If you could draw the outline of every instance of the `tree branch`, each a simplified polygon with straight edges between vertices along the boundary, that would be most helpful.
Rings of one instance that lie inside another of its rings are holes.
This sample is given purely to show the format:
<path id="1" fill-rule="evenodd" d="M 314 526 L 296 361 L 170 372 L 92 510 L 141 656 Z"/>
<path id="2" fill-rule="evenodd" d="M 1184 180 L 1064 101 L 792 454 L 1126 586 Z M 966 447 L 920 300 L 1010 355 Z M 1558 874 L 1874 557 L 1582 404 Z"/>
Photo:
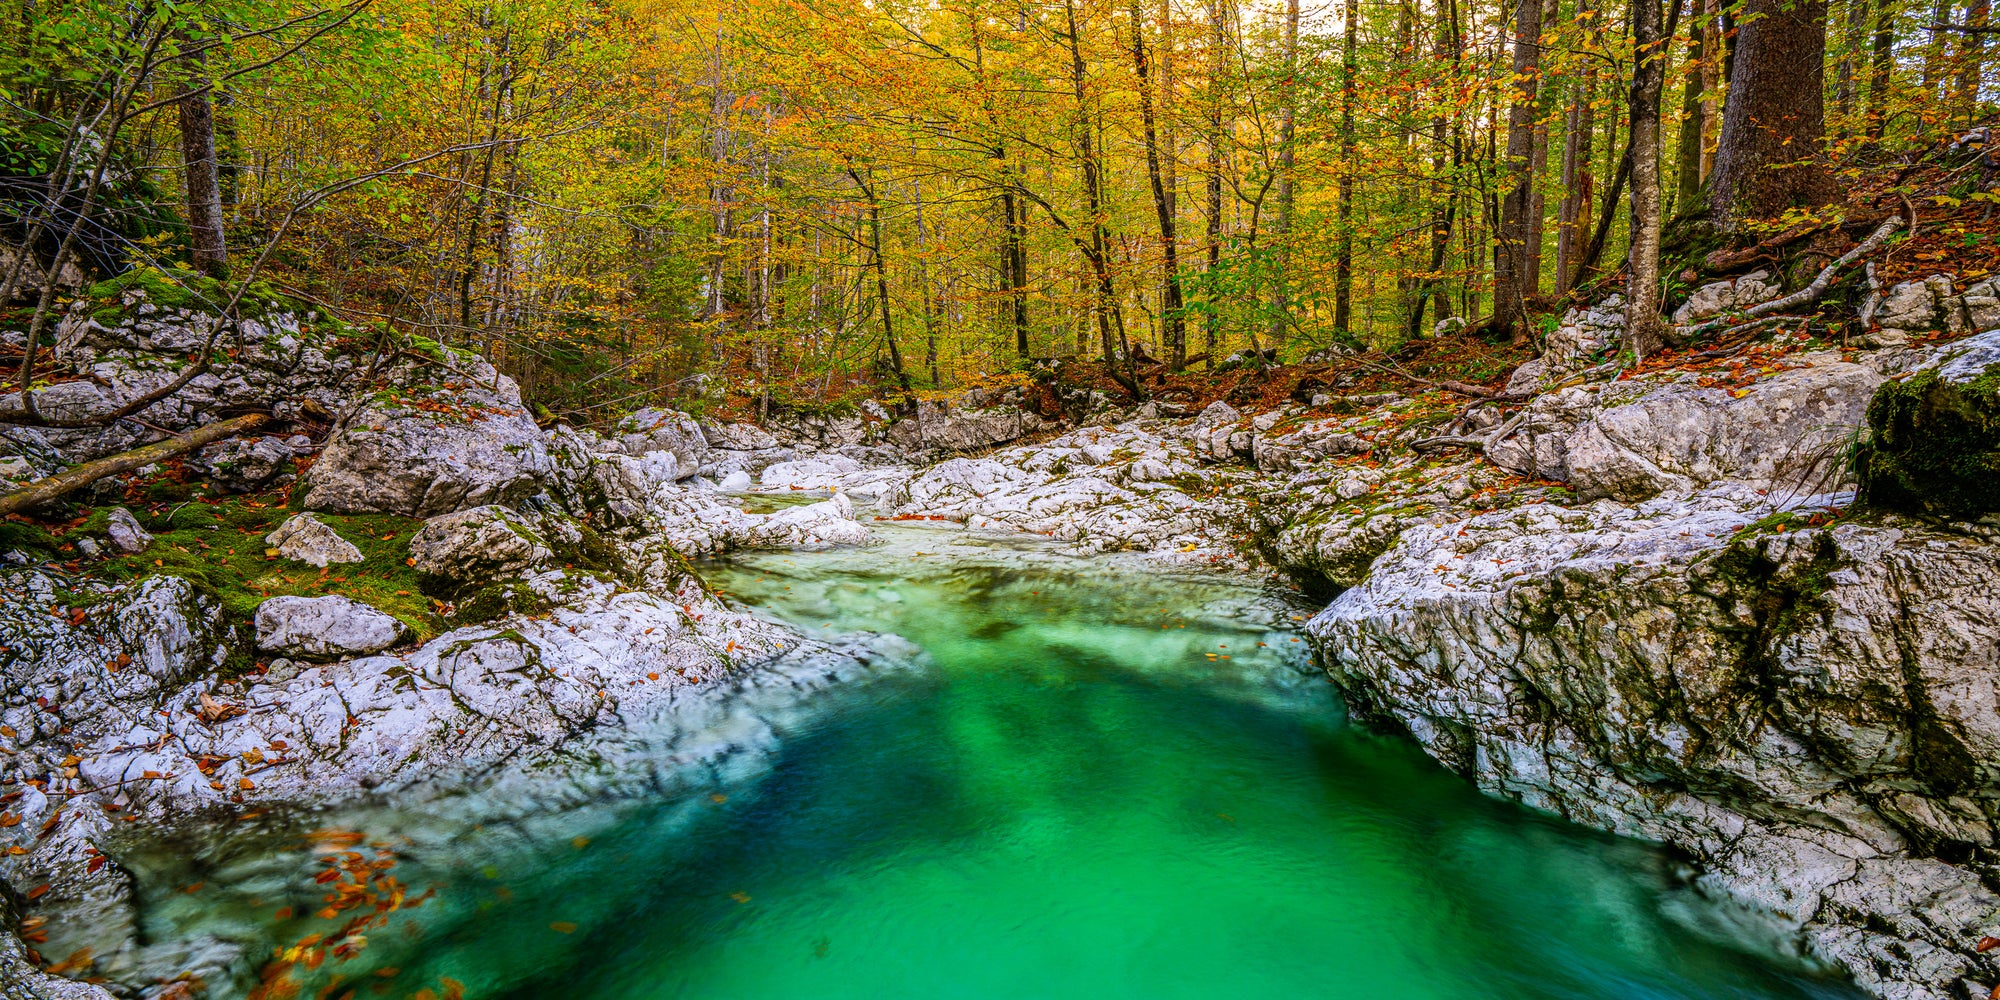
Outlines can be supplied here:
<path id="1" fill-rule="evenodd" d="M 85 463 L 55 475 L 34 481 L 22 489 L 0 497 L 0 516 L 17 512 L 55 499 L 109 476 L 133 470 L 258 427 L 269 419 L 265 414 L 248 414 L 205 425 L 187 433 L 117 455 Z"/>

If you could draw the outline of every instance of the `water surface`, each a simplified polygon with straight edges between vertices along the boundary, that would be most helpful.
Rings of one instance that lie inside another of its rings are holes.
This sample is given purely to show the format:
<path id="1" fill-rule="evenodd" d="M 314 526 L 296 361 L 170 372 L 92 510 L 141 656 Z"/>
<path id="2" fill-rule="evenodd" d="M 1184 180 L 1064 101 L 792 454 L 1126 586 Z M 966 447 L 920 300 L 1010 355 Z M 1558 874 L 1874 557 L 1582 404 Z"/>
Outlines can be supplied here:
<path id="1" fill-rule="evenodd" d="M 623 804 L 617 821 L 581 843 L 542 833 L 490 854 L 480 836 L 412 837 L 401 849 L 402 873 L 439 894 L 341 973 L 375 993 L 591 1000 L 905 998 L 1745 998 L 1855 997 L 1853 990 L 1786 957 L 1757 921 L 1691 892 L 1665 854 L 1482 797 L 1407 746 L 1346 726 L 1334 693 L 1303 659 L 1294 606 L 1243 581 L 1176 576 L 1139 563 L 1061 558 L 1034 541 L 880 524 L 887 543 L 863 550 L 758 555 L 705 568 L 716 587 L 814 633 L 896 632 L 923 648 L 929 667 L 871 687 L 782 736 L 769 769 L 713 793 Z M 371 835 L 394 835 L 397 818 L 370 816 Z"/>

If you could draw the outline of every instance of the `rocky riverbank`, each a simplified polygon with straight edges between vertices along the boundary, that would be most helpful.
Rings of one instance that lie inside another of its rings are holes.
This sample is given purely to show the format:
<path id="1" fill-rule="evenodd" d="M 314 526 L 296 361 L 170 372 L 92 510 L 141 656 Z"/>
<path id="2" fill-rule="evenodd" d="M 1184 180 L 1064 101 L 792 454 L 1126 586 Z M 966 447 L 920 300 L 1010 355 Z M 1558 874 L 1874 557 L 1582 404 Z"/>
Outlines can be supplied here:
<path id="1" fill-rule="evenodd" d="M 39 919 L 0 946 L 0 996 L 164 995 L 175 975 L 244 981 L 262 960 L 222 941 L 194 955 L 148 949 L 118 854 L 133 838 L 216 817 L 395 794 L 417 800 L 480 784 L 505 784 L 515 817 L 554 814 L 620 783 L 697 787 L 769 745 L 773 717 L 808 710 L 815 691 L 918 664 L 918 654 L 886 638 L 830 646 L 741 613 L 707 591 L 687 557 L 738 549 L 866 544 L 868 517 L 934 519 L 1048 536 L 1082 552 L 1139 551 L 1170 565 L 1275 572 L 1328 605 L 1308 626 L 1322 662 L 1359 714 L 1408 733 L 1444 764 L 1490 790 L 1601 828 L 1668 842 L 1699 861 L 1707 883 L 1791 920 L 1804 943 L 1882 996 L 1917 999 L 1983 993 L 2000 972 L 1977 948 L 2000 909 L 1988 880 L 2000 762 L 2000 532 L 1989 517 L 2000 331 L 1983 334 L 1990 296 L 1944 284 L 1880 303 L 1868 348 L 1761 341 L 1624 375 L 1596 358 L 1616 334 L 1616 303 L 1574 311 L 1501 396 L 1330 392 L 1262 413 L 1081 397 L 1045 413 L 1019 388 L 924 404 L 900 418 L 881 407 L 729 425 L 648 409 L 600 432 L 535 424 L 511 382 L 476 357 L 418 344 L 389 351 L 305 314 L 274 312 L 239 328 L 230 359 L 133 423 L 17 441 L 8 474 L 45 472 L 280 396 L 286 433 L 213 446 L 185 463 L 197 491 L 156 498 L 144 474 L 100 484 L 93 503 L 114 512 L 12 542 L 0 643 L 8 693 L 0 712 L 0 902 Z M 42 389 L 44 409 L 78 415 L 110 409 L 172 376 L 167 352 L 204 329 L 201 315 L 153 309 L 136 290 L 113 308 L 78 309 L 63 326 L 60 350 L 87 377 Z M 1740 281 L 1691 299 L 1698 314 L 1759 293 Z M 747 512 L 759 493 L 787 498 L 774 512 Z"/>

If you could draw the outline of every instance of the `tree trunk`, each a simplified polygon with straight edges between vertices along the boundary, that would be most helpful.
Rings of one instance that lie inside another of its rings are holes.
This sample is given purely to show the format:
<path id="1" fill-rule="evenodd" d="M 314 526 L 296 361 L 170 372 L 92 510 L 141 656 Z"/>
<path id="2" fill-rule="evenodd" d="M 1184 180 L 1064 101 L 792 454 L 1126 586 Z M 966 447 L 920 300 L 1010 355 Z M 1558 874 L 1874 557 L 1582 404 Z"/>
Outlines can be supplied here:
<path id="1" fill-rule="evenodd" d="M 1135 400 L 1146 396 L 1132 373 L 1133 362 L 1109 266 L 1108 255 L 1110 236 L 1104 205 L 1102 176 L 1092 132 L 1086 88 L 1087 68 L 1082 56 L 1074 0 L 1065 0 L 1071 67 L 1071 80 L 1077 115 L 1074 136 L 1083 177 L 1090 227 L 1089 239 L 1082 246 L 1092 267 L 1095 284 L 1093 311 L 1108 372 Z"/>
<path id="2" fill-rule="evenodd" d="M 1775 216 L 1790 207 L 1818 208 L 1834 196 L 1831 180 L 1819 159 L 1824 125 L 1823 92 L 1826 0 L 1749 0 L 1738 31 L 1735 76 L 1730 85 L 1710 193 L 1710 208 L 1716 225 L 1732 231 L 1745 219 Z M 1635 161 L 1635 180 L 1644 161 L 1643 155 Z"/>
<path id="3" fill-rule="evenodd" d="M 1594 178 L 1592 151 L 1595 124 L 1593 103 L 1597 87 L 1596 60 L 1585 60 L 1580 79 L 1573 84 L 1565 126 L 1565 142 L 1561 181 L 1564 197 L 1559 207 L 1558 226 L 1558 264 L 1555 289 L 1558 293 L 1567 291 L 1590 228 Z M 1593 9 L 1593 0 L 1580 0 L 1576 18 L 1583 26 L 1594 44 L 1602 33 L 1597 20 L 1602 14 Z"/>
<path id="4" fill-rule="evenodd" d="M 1662 35 L 1660 0 L 1632 0 L 1632 26 L 1634 70 L 1630 96 L 1631 172 L 1632 184 L 1629 265 L 1626 314 L 1628 346 L 1634 358 L 1642 358 L 1656 345 L 1660 326 L 1660 287 L 1661 189 L 1659 174 L 1661 93 L 1664 83 L 1667 38 Z"/>
<path id="5" fill-rule="evenodd" d="M 1953 116 L 1968 127 L 1976 123 L 1978 108 L 1978 95 L 1981 84 L 1985 33 L 1980 30 L 1959 33 L 1958 74 L 1953 103 Z M 1990 0 L 1971 0 L 1967 3 L 1964 24 L 1976 28 L 1986 28 L 1991 8 Z"/>
<path id="6" fill-rule="evenodd" d="M 1186 348 L 1184 305 L 1179 267 L 1177 239 L 1172 198 L 1163 173 L 1153 108 L 1151 74 L 1143 30 L 1144 20 L 1137 0 L 1132 0 L 1130 8 L 1133 33 L 1132 52 L 1137 79 L 1148 175 L 1162 241 L 1165 274 L 1161 293 L 1163 318 L 1167 324 L 1167 348 L 1171 370 L 1178 372 L 1185 368 Z"/>
<path id="7" fill-rule="evenodd" d="M 1514 21 L 1512 64 L 1514 80 L 1508 122 L 1501 213 L 1495 256 L 1495 326 L 1513 332 L 1516 343 L 1525 342 L 1527 331 L 1524 319 L 1526 297 L 1534 293 L 1528 257 L 1533 188 L 1532 166 L 1538 87 L 1542 0 L 1518 0 Z"/>
<path id="8" fill-rule="evenodd" d="M 1298 32 L 1301 7 L 1300 0 L 1288 0 L 1283 31 L 1283 54 L 1284 76 L 1280 91 L 1278 153 L 1276 172 L 1276 215 L 1272 228 L 1277 255 L 1272 314 L 1270 318 L 1269 334 L 1273 350 L 1282 350 L 1290 330 L 1289 271 L 1293 217 L 1295 160 L 1295 129 L 1297 94 L 1296 76 L 1297 72 Z"/>
<path id="9" fill-rule="evenodd" d="M 1226 38 L 1220 0 L 1207 0 L 1210 35 L 1209 39 L 1208 122 L 1205 204 L 1205 232 L 1207 301 L 1204 317 L 1204 350 L 1208 367 L 1213 368 L 1218 347 L 1221 320 L 1218 289 L 1223 222 L 1222 182 L 1224 149 L 1222 80 L 1226 54 Z"/>
<path id="10" fill-rule="evenodd" d="M 1694 7 L 1696 16 L 1689 21 L 1688 50 L 1688 63 L 1682 99 L 1682 115 L 1678 146 L 1675 212 L 1684 211 L 1698 199 L 1702 178 L 1704 87 L 1705 33 L 1700 15 L 1701 0 L 1688 0 Z"/>
<path id="11" fill-rule="evenodd" d="M 133 470 L 256 428 L 270 419 L 265 414 L 249 414 L 207 424 L 180 435 L 127 452 L 81 464 L 58 474 L 31 482 L 19 490 L 0 497 L 0 516 L 12 514 L 58 498 L 106 477 Z"/>
<path id="12" fill-rule="evenodd" d="M 1360 0 L 1347 0 L 1344 17 L 1343 58 L 1340 87 L 1340 116 L 1341 171 L 1338 186 L 1337 219 L 1339 246 L 1335 272 L 1333 327 L 1351 336 L 1352 322 L 1351 306 L 1353 269 L 1353 227 L 1354 175 L 1356 171 L 1356 138 L 1354 128 L 1354 112 L 1357 84 L 1357 49 Z"/>
<path id="13" fill-rule="evenodd" d="M 228 269 L 213 107 L 211 90 L 196 90 L 208 84 L 206 53 L 195 55 L 188 60 L 190 72 L 187 89 L 190 93 L 177 103 L 192 263 L 196 270 L 215 278 L 226 277 Z"/>
<path id="14" fill-rule="evenodd" d="M 1852 134 L 1852 119 L 1856 102 L 1856 89 L 1855 56 L 1863 49 L 1867 18 L 1867 0 L 1845 0 L 1845 27 L 1836 74 L 1835 97 L 1840 134 L 1843 138 Z"/>
<path id="15" fill-rule="evenodd" d="M 1700 176 L 1703 183 L 1707 183 L 1713 170 L 1715 140 L 1721 124 L 1721 104 L 1725 79 L 1725 42 L 1722 0 L 1701 0 L 1700 15 L 1704 57 L 1702 69 L 1703 87 L 1701 130 Z"/>
<path id="16" fill-rule="evenodd" d="M 880 203 L 874 189 L 855 168 L 849 167 L 847 172 L 866 197 L 869 215 L 871 261 L 884 335 L 894 373 L 903 392 L 907 395 L 912 391 L 912 384 L 906 371 L 894 329 L 885 263 L 882 248 L 882 232 Z"/>
<path id="17" fill-rule="evenodd" d="M 1877 9 L 1873 37 L 1871 43 L 1867 112 L 1867 133 L 1870 138 L 1878 139 L 1882 136 L 1887 106 L 1888 89 L 1891 83 L 1894 57 L 1893 53 L 1895 33 L 1894 6 L 1886 0 L 1882 0 Z"/>

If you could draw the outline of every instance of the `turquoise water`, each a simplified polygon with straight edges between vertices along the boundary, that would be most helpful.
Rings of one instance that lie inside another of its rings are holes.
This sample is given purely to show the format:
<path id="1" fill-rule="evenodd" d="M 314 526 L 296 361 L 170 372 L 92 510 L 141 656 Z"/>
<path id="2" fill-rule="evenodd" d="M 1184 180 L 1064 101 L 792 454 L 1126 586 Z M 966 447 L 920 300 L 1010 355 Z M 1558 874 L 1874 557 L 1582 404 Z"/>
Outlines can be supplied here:
<path id="1" fill-rule="evenodd" d="M 823 998 L 1492 998 L 1854 997 L 1858 993 L 1780 954 L 1772 931 L 1682 886 L 1675 863 L 1654 848 L 1597 835 L 1480 795 L 1403 744 L 1346 726 L 1333 693 L 1305 662 L 1291 629 L 1305 612 L 1237 582 L 1171 576 L 1136 564 L 1064 559 L 1035 546 L 934 529 L 883 528 L 888 544 L 864 550 L 758 556 L 707 568 L 715 586 L 813 632 L 893 631 L 923 647 L 930 669 L 878 683 L 783 736 L 770 769 L 716 793 L 630 805 L 584 844 L 546 835 L 532 850 L 485 854 L 476 836 L 405 849 L 404 873 L 439 894 L 401 933 L 381 932 L 363 964 L 396 964 L 393 978 L 349 971 L 376 992 L 592 1000 Z"/>

